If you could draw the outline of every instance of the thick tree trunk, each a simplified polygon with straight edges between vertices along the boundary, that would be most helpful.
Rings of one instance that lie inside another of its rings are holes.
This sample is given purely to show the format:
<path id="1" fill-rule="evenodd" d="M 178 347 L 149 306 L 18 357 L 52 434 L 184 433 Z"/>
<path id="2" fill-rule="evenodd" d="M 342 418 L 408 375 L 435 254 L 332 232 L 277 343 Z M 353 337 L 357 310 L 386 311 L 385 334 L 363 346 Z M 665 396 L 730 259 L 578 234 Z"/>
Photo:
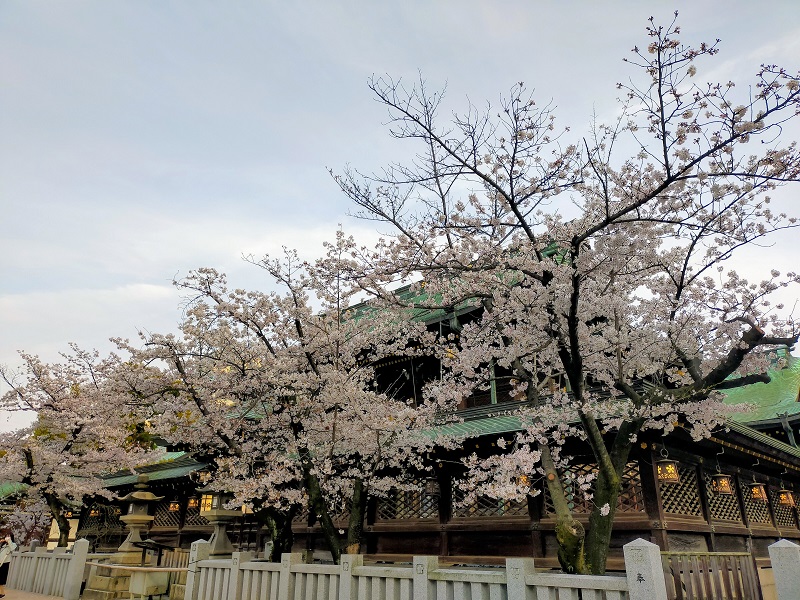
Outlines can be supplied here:
<path id="1" fill-rule="evenodd" d="M 593 494 L 594 508 L 590 516 L 589 527 L 585 543 L 585 567 L 587 573 L 601 575 L 605 573 L 606 566 L 614 518 L 621 485 L 620 476 L 616 473 L 607 474 L 602 469 L 597 478 Z M 603 515 L 605 505 L 609 506 L 607 514 Z"/>
<path id="2" fill-rule="evenodd" d="M 543 444 L 539 446 L 542 465 L 545 471 L 545 481 L 553 503 L 557 519 L 555 533 L 559 545 L 558 556 L 559 562 L 565 573 L 586 573 L 584 550 L 585 530 L 582 524 L 574 518 L 568 504 L 561 480 L 554 463 L 548 447 Z"/>
<path id="3" fill-rule="evenodd" d="M 360 553 L 363 534 L 364 520 L 368 496 L 367 485 L 360 479 L 355 481 L 350 506 L 350 514 L 346 550 L 346 554 L 356 554 Z"/>
<path id="4" fill-rule="evenodd" d="M 55 495 L 47 493 L 44 496 L 53 518 L 57 523 L 59 534 L 57 546 L 60 547 L 67 547 L 69 540 L 70 524 L 68 519 L 63 513 L 63 508 L 61 503 Z"/>
<path id="5" fill-rule="evenodd" d="M 327 504 L 323 496 L 319 479 L 316 474 L 310 451 L 306 446 L 298 444 L 298 452 L 303 475 L 303 485 L 309 497 L 309 509 L 313 511 L 322 529 L 323 534 L 335 564 L 339 564 L 341 555 L 341 544 L 338 531 L 334 525 L 329 512 Z M 295 440 L 301 440 L 303 432 L 301 424 L 296 421 L 292 421 L 292 428 Z"/>
<path id="6" fill-rule="evenodd" d="M 559 562 L 562 568 L 565 573 L 576 573 L 581 574 L 586 573 L 585 554 L 585 530 L 582 524 L 571 516 L 564 518 L 558 518 L 555 529 L 556 537 L 559 546 L 558 555 Z"/>
<path id="7" fill-rule="evenodd" d="M 260 519 L 264 526 L 268 529 L 272 543 L 272 552 L 271 556 L 264 556 L 268 560 L 274 562 L 280 561 L 281 555 L 292 551 L 293 543 L 292 521 L 297 511 L 295 506 L 285 513 L 272 509 L 266 509 L 259 514 Z"/>
<path id="8" fill-rule="evenodd" d="M 616 435 L 609 454 L 609 460 L 601 465 L 594 488 L 594 508 L 590 516 L 588 533 L 586 541 L 586 560 L 588 572 L 592 574 L 604 574 L 606 567 L 614 519 L 620 492 L 622 488 L 622 479 L 634 440 L 641 427 L 642 420 L 634 420 L 623 423 Z M 603 516 L 604 508 L 608 504 L 608 513 Z"/>
<path id="9" fill-rule="evenodd" d="M 304 483 L 309 496 L 310 509 L 314 511 L 322 529 L 323 534 L 335 564 L 339 564 L 341 555 L 341 544 L 338 531 L 332 520 L 326 503 L 323 496 L 321 487 L 318 478 L 309 470 L 304 468 Z"/>

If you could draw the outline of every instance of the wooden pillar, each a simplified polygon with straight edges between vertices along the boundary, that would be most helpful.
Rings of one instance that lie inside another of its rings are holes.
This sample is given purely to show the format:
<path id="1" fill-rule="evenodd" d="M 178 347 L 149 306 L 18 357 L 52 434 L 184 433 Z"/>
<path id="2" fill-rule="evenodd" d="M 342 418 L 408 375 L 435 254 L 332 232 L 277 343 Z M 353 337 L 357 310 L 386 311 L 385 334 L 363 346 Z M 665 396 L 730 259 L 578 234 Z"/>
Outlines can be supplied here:
<path id="1" fill-rule="evenodd" d="M 702 459 L 696 470 L 698 479 L 699 496 L 701 507 L 704 517 L 710 528 L 710 533 L 708 534 L 707 545 L 710 551 L 716 551 L 716 539 L 714 526 L 709 503 L 708 492 L 705 479 L 705 471 L 703 465 Z"/>
<path id="2" fill-rule="evenodd" d="M 448 469 L 442 468 L 442 463 L 438 463 L 439 467 L 434 469 L 439 486 L 440 493 L 438 501 L 438 506 L 440 530 L 439 556 L 447 556 L 450 554 L 449 545 L 449 533 L 446 526 L 450 521 L 452 517 L 453 495 L 453 486 L 452 475 Z"/>
<path id="3" fill-rule="evenodd" d="M 657 479 L 656 464 L 657 457 L 648 447 L 647 443 L 642 443 L 643 447 L 639 457 L 639 464 L 640 476 L 646 511 L 651 524 L 651 539 L 659 546 L 662 551 L 668 550 L 668 539 L 666 531 L 666 522 Z"/>

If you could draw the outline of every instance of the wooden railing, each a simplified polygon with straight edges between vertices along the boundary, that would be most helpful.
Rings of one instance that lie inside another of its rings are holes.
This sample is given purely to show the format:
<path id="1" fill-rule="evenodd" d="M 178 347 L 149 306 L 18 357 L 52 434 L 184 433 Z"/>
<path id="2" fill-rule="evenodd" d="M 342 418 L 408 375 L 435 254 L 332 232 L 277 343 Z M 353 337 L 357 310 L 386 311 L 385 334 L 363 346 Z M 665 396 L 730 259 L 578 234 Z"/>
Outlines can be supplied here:
<path id="1" fill-rule="evenodd" d="M 164 551 L 159 564 L 161 568 L 183 569 L 183 571 L 178 571 L 171 574 L 169 586 L 169 596 L 170 600 L 184 600 L 185 594 L 185 589 L 190 553 L 188 550 L 179 549 Z"/>
<path id="2" fill-rule="evenodd" d="M 662 552 L 662 561 L 669 600 L 762 600 L 761 592 L 756 564 L 751 554 L 746 553 L 698 552 L 687 553 Z"/>
<path id="3" fill-rule="evenodd" d="M 344 555 L 340 565 L 304 564 L 300 554 L 284 554 L 281 563 L 255 561 L 250 553 L 235 553 L 231 560 L 201 560 L 204 548 L 197 541 L 193 546 L 185 600 L 446 600 L 456 598 L 463 600 L 523 600 L 527 598 L 569 600 L 629 600 L 628 581 L 625 576 L 582 576 L 535 572 L 533 558 L 507 559 L 505 568 L 440 568 L 437 557 L 417 556 L 411 565 L 363 565 L 363 555 Z"/>
<path id="4" fill-rule="evenodd" d="M 97 558 L 105 555 L 90 555 L 88 551 L 89 543 L 85 540 L 78 540 L 70 551 L 65 548 L 57 548 L 51 551 L 44 547 L 37 548 L 33 551 L 20 551 L 13 553 L 7 583 L 8 588 L 45 595 L 59 596 L 69 600 L 78 600 L 82 583 L 85 579 L 85 566 L 87 557 Z"/>

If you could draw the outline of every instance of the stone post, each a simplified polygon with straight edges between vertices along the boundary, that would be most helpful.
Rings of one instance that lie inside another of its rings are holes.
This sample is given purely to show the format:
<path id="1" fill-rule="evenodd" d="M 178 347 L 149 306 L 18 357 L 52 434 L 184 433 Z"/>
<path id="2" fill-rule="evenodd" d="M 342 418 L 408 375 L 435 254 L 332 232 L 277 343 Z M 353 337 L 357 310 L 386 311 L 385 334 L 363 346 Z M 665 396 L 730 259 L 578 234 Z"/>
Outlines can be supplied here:
<path id="1" fill-rule="evenodd" d="M 800 592 L 800 546 L 785 539 L 782 539 L 768 547 L 775 583 L 778 600 L 795 600 Z"/>
<path id="2" fill-rule="evenodd" d="M 284 553 L 281 557 L 281 562 L 278 589 L 278 596 L 277 600 L 291 600 L 294 595 L 294 576 L 291 571 L 293 565 L 302 563 L 302 553 Z"/>
<path id="3" fill-rule="evenodd" d="M 415 556 L 413 559 L 413 596 L 414 600 L 436 600 L 436 582 L 430 580 L 431 572 L 438 570 L 438 557 L 434 556 Z"/>
<path id="4" fill-rule="evenodd" d="M 228 600 L 239 600 L 242 596 L 243 572 L 240 566 L 250 561 L 254 556 L 254 552 L 232 552 L 232 562 L 227 595 Z"/>
<path id="5" fill-rule="evenodd" d="M 356 579 L 354 575 L 354 570 L 363 565 L 363 555 L 341 554 L 339 582 L 339 600 L 356 600 L 357 594 Z"/>
<path id="6" fill-rule="evenodd" d="M 197 600 L 199 592 L 200 569 L 198 563 L 209 558 L 209 542 L 202 540 L 198 540 L 191 544 L 185 591 L 185 600 Z"/>
<path id="7" fill-rule="evenodd" d="M 658 546 L 645 540 L 639 538 L 623 546 L 625 564 L 630 600 L 668 600 L 664 575 L 662 566 L 660 550 Z"/>
<path id="8" fill-rule="evenodd" d="M 506 571 L 507 593 L 508 600 L 526 600 L 527 596 L 527 588 L 526 579 L 527 575 L 535 573 L 534 562 L 533 558 L 506 558 Z"/>
<path id="9" fill-rule="evenodd" d="M 213 509 L 211 510 L 201 511 L 200 515 L 204 518 L 215 528 L 209 540 L 210 548 L 210 556 L 218 558 L 222 556 L 232 555 L 234 548 L 226 532 L 227 525 L 241 515 L 241 511 L 228 510 L 224 509 Z"/>
<path id="10" fill-rule="evenodd" d="M 52 549 L 48 554 L 48 559 L 46 563 L 44 578 L 44 585 L 42 593 L 48 595 L 52 594 L 53 587 L 55 582 L 57 561 L 55 556 L 69 553 L 68 552 L 68 548 L 64 547 L 57 547 Z"/>
<path id="11" fill-rule="evenodd" d="M 89 548 L 89 542 L 85 539 L 80 539 L 75 542 L 72 549 L 72 555 L 67 572 L 64 590 L 64 600 L 79 600 L 84 571 Z"/>

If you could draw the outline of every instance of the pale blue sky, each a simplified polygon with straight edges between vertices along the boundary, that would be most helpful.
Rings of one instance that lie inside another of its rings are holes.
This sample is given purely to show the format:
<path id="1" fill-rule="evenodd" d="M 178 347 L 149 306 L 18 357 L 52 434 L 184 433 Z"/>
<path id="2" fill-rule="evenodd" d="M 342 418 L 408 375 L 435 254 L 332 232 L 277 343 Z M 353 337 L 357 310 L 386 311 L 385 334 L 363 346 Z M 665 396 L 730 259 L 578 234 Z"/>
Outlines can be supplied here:
<path id="1" fill-rule="evenodd" d="M 748 80 L 762 62 L 776 62 L 796 71 L 800 66 L 800 6 L 793 0 L 757 4 L 750 2 L 704 2 L 488 1 L 309 2 L 229 1 L 3 0 L 0 4 L 0 200 L 3 227 L 0 239 L 0 364 L 18 366 L 17 350 L 24 349 L 54 360 L 70 341 L 107 350 L 109 336 L 133 337 L 138 327 L 163 332 L 180 318 L 180 298 L 169 286 L 173 276 L 203 265 L 230 272 L 237 287 L 259 287 L 259 271 L 242 263 L 241 254 L 273 252 L 288 244 L 313 257 L 339 224 L 369 239 L 373 225 L 347 220 L 348 204 L 326 171 L 350 163 L 366 170 L 408 155 L 409 147 L 390 138 L 381 124 L 386 115 L 371 98 L 365 82 L 372 73 L 415 79 L 419 72 L 434 88 L 447 84 L 450 107 L 496 100 L 517 81 L 525 81 L 541 102 L 554 100 L 560 120 L 578 136 L 587 131 L 593 109 L 602 118 L 614 111 L 615 83 L 632 73 L 621 60 L 634 44 L 644 45 L 648 15 L 665 22 L 677 5 L 686 41 L 722 39 L 722 52 L 700 76 Z M 798 253 L 789 238 L 770 253 L 777 262 L 793 266 Z M 0 431 L 14 424 L 0 414 Z"/>

